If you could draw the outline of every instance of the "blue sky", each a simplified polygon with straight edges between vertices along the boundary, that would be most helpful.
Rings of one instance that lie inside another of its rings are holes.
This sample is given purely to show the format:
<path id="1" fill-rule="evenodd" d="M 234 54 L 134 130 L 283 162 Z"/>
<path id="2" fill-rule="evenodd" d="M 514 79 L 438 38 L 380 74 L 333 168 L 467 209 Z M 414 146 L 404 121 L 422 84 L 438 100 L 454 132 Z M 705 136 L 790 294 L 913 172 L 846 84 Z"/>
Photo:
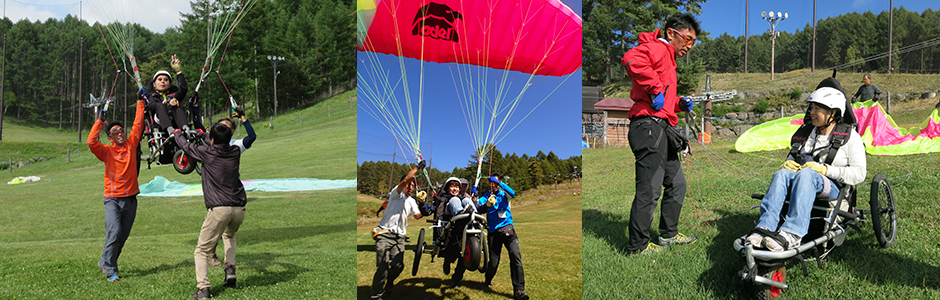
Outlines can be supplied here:
<path id="1" fill-rule="evenodd" d="M 67 15 L 80 16 L 86 21 L 92 24 L 100 18 L 95 11 L 99 6 L 113 8 L 118 15 L 109 16 L 121 20 L 138 23 L 156 33 L 162 33 L 169 27 L 180 26 L 180 13 L 191 13 L 190 0 L 167 0 L 155 1 L 121 0 L 33 0 L 27 1 L 5 1 L 5 16 L 15 22 L 25 19 L 31 22 L 40 21 L 45 22 L 48 18 L 62 19 Z M 97 4 L 92 7 L 92 2 Z M 109 22 L 114 20 L 104 20 Z"/>
<path id="2" fill-rule="evenodd" d="M 562 82 L 566 77 L 537 76 L 508 123 L 519 125 L 497 144 L 496 148 L 505 155 L 510 153 L 534 155 L 540 150 L 546 153 L 553 151 L 561 159 L 581 155 L 580 134 L 581 73 L 580 69 Z M 474 150 L 460 104 L 456 99 L 457 91 L 449 64 L 425 63 L 425 105 L 423 113 L 421 147 L 426 160 L 430 155 L 432 166 L 443 171 L 449 171 L 456 167 L 466 167 Z M 404 156 L 398 147 L 393 147 L 394 139 L 391 133 L 378 121 L 362 109 L 365 99 L 360 99 L 360 108 L 358 112 L 358 162 L 383 160 L 390 161 L 393 151 L 397 152 L 396 162 L 401 163 Z M 528 74 L 510 72 L 510 79 L 519 88 L 528 78 Z M 409 69 L 409 76 L 420 73 L 418 60 L 406 59 L 405 67 Z M 393 56 L 382 56 L 383 63 L 388 67 L 398 68 L 398 64 Z M 577 13 L 581 13 L 581 1 L 563 1 Z M 533 111 L 534 106 L 556 87 L 560 87 L 540 106 Z M 487 73 L 489 78 L 496 80 L 503 72 L 495 71 Z M 356 56 L 360 63 L 368 58 L 359 51 Z M 531 111 L 531 115 L 519 122 L 523 115 Z M 389 74 L 400 76 L 398 69 Z M 412 154 L 408 154 L 409 160 L 413 162 Z M 416 89 L 416 81 L 410 85 Z"/>
<path id="3" fill-rule="evenodd" d="M 808 24 L 812 25 L 813 13 L 813 0 L 799 0 L 797 1 L 750 1 L 749 30 L 749 35 L 758 35 L 770 29 L 768 22 L 762 19 L 760 15 L 762 11 L 781 11 L 789 14 L 789 18 L 778 22 L 777 29 L 791 33 L 805 28 Z M 702 5 L 701 15 L 697 17 L 701 24 L 702 30 L 710 32 L 710 37 L 714 39 L 726 32 L 732 36 L 740 36 L 745 34 L 745 0 L 709 0 Z M 852 12 L 863 13 L 867 11 L 878 14 L 889 9 L 889 0 L 856 0 L 842 1 L 818 0 L 816 10 L 817 20 L 821 20 Z M 921 12 L 928 8 L 935 10 L 940 9 L 940 2 L 933 0 L 895 0 L 893 4 L 897 7 L 904 6 L 905 10 Z"/>

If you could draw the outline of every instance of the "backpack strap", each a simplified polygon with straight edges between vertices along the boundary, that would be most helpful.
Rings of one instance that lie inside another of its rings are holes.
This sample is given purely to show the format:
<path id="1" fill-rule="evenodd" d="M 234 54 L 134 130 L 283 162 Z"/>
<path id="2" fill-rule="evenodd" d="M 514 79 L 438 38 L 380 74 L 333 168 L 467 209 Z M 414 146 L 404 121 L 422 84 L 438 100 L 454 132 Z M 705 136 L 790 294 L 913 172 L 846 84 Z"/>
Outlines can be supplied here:
<path id="1" fill-rule="evenodd" d="M 804 162 L 802 156 L 800 152 L 805 142 L 808 138 L 812 131 L 815 127 L 811 125 L 803 124 L 791 137 L 791 143 L 790 156 L 793 157 L 796 162 L 802 165 Z"/>

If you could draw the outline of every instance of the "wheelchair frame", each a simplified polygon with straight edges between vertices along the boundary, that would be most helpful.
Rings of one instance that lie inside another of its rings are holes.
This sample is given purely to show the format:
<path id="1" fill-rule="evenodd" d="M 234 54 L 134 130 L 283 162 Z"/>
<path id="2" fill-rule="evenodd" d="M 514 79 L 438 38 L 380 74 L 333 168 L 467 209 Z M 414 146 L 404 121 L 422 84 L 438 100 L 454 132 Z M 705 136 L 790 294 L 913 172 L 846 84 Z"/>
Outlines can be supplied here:
<path id="1" fill-rule="evenodd" d="M 797 248 L 778 252 L 757 249 L 743 236 L 733 241 L 733 247 L 745 260 L 746 266 L 737 274 L 741 279 L 753 283 L 757 297 L 763 299 L 773 299 L 779 297 L 783 290 L 790 288 L 786 281 L 786 261 L 793 258 L 799 259 L 804 275 L 808 276 L 806 260 L 815 260 L 819 268 L 822 268 L 822 261 L 834 248 L 842 245 L 847 234 L 847 228 L 852 228 L 860 232 L 858 224 L 871 222 L 877 239 L 882 248 L 888 248 L 895 242 L 897 234 L 897 215 L 893 193 L 885 175 L 876 173 L 871 183 L 870 210 L 856 210 L 856 186 L 842 187 L 839 198 L 833 201 L 849 201 L 849 211 L 839 210 L 840 205 L 830 208 L 827 199 L 817 199 L 813 206 L 813 211 L 825 211 L 824 217 L 811 217 L 810 230 L 814 228 L 813 222 L 824 221 L 821 236 L 805 241 Z M 809 259 L 803 258 L 803 253 L 813 251 L 813 257 Z M 764 194 L 753 194 L 751 198 L 762 199 Z M 826 201 L 825 207 L 818 205 L 820 201 Z M 837 217 L 843 217 L 842 222 L 837 222 Z M 872 219 L 865 219 L 866 214 Z M 785 215 L 785 209 L 780 214 Z"/>
<path id="2" fill-rule="evenodd" d="M 443 245 L 445 238 L 443 233 L 457 221 L 465 219 L 471 219 L 466 224 L 460 234 L 460 256 L 462 259 L 457 263 L 464 263 L 468 270 L 472 271 L 477 270 L 484 274 L 489 261 L 487 220 L 485 215 L 472 211 L 473 212 L 454 215 L 449 222 L 441 219 L 426 220 L 433 224 L 429 228 L 434 232 L 439 229 L 441 234 L 436 237 L 431 245 L 431 249 L 426 249 L 428 246 L 424 239 L 425 235 L 425 228 L 421 229 L 419 235 L 414 252 L 415 252 L 415 258 L 413 263 L 412 276 L 416 276 L 422 254 L 431 254 L 431 261 L 433 264 L 435 258 L 446 245 Z M 478 235 L 482 260 L 480 265 L 473 267 L 469 266 L 473 258 L 467 240 L 468 236 Z"/>

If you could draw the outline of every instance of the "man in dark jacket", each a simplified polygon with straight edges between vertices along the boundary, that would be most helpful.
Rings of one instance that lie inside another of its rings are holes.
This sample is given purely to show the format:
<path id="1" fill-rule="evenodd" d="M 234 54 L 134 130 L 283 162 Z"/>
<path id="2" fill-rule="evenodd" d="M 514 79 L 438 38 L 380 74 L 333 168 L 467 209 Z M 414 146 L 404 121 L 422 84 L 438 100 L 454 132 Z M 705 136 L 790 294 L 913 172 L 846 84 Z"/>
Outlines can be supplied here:
<path id="1" fill-rule="evenodd" d="M 177 85 L 172 85 L 172 79 L 170 73 L 164 70 L 160 70 L 154 75 L 152 80 L 148 83 L 146 99 L 147 100 L 146 107 L 155 114 L 158 120 L 158 125 L 160 130 L 166 130 L 170 132 L 186 126 L 188 121 L 186 111 L 180 107 L 181 100 L 186 94 L 188 90 L 188 86 L 182 73 L 179 59 L 174 54 L 171 59 L 171 66 L 176 74 L 177 80 Z"/>
<path id="2" fill-rule="evenodd" d="M 197 293 L 191 294 L 192 298 L 205 299 L 211 297 L 209 293 L 210 285 L 208 278 L 208 258 L 214 251 L 220 237 L 223 241 L 225 254 L 224 268 L 225 272 L 225 286 L 232 287 L 236 284 L 235 269 L 235 257 L 236 249 L 235 234 L 244 219 L 247 197 L 239 176 L 239 167 L 241 151 L 238 146 L 228 144 L 232 135 L 231 129 L 223 124 L 217 123 L 210 128 L 210 146 L 197 146 L 188 142 L 183 134 L 175 134 L 176 143 L 188 154 L 196 160 L 203 162 L 202 184 L 206 207 L 208 211 L 203 224 L 194 253 L 194 259 L 196 267 Z M 174 133 L 180 133 L 178 128 Z"/>
<path id="3" fill-rule="evenodd" d="M 694 103 L 686 98 L 677 96 L 676 57 L 683 57 L 691 48 L 699 31 L 699 25 L 691 14 L 676 13 L 666 21 L 665 32 L 640 33 L 639 45 L 625 53 L 622 61 L 632 82 L 631 98 L 636 102 L 628 113 L 630 124 L 628 140 L 636 160 L 635 164 L 636 190 L 630 213 L 628 252 L 645 254 L 661 251 L 664 246 L 693 243 L 697 238 L 678 233 L 677 225 L 686 189 L 686 181 L 683 174 L 677 151 L 669 149 L 666 134 L 666 126 L 675 126 L 678 122 L 677 111 L 690 111 Z M 663 193 L 659 232 L 660 236 L 657 243 L 651 243 L 649 228 L 652 222 L 657 202 Z"/>
<path id="4" fill-rule="evenodd" d="M 861 102 L 870 100 L 875 99 L 875 100 L 880 99 L 883 93 L 876 85 L 871 83 L 872 78 L 870 74 L 864 74 L 863 77 L 863 85 L 859 87 L 858 92 L 851 98 L 852 102 Z"/>

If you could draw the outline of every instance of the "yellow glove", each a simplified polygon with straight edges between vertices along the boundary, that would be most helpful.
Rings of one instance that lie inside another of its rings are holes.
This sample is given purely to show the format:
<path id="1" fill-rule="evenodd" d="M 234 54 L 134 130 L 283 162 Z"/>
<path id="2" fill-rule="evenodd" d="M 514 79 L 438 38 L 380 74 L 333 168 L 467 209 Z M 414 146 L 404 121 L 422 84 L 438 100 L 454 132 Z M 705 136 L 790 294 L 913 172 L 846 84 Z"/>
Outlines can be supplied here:
<path id="1" fill-rule="evenodd" d="M 427 193 L 424 191 L 418 191 L 416 194 L 416 198 L 418 202 L 424 203 L 426 200 Z"/>
<path id="2" fill-rule="evenodd" d="M 496 203 L 496 199 L 495 195 L 491 195 L 488 199 L 486 203 L 487 206 L 490 207 L 494 206 Z"/>
<path id="3" fill-rule="evenodd" d="M 811 169 L 825 176 L 827 175 L 828 168 L 826 165 L 811 161 L 804 164 L 802 167 Z"/>
<path id="4" fill-rule="evenodd" d="M 787 160 L 781 165 L 781 169 L 786 169 L 795 172 L 800 171 L 801 167 L 798 163 L 792 160 Z"/>
<path id="5" fill-rule="evenodd" d="M 173 69 L 175 73 L 179 73 L 181 72 L 181 68 L 180 61 L 176 56 L 175 54 L 174 54 L 171 59 L 171 68 Z"/>

